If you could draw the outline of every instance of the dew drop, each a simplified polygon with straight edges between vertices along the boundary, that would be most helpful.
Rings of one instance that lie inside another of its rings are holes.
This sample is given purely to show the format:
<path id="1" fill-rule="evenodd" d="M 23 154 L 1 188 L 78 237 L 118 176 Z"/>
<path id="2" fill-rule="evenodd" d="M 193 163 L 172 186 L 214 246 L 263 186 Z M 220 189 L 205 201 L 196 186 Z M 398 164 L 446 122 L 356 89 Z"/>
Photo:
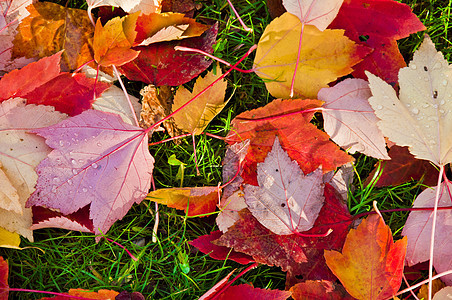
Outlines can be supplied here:
<path id="1" fill-rule="evenodd" d="M 443 86 L 447 86 L 448 82 L 447 80 L 443 80 L 442 83 Z"/>
<path id="2" fill-rule="evenodd" d="M 433 108 L 437 109 L 439 107 L 437 106 L 439 105 L 435 104 L 431 106 L 433 106 Z"/>
<path id="3" fill-rule="evenodd" d="M 64 141 L 62 140 L 60 140 L 59 143 L 60 146 L 64 146 Z"/>
<path id="4" fill-rule="evenodd" d="M 82 191 L 86 193 L 88 190 L 86 188 L 82 188 Z"/>
<path id="5" fill-rule="evenodd" d="M 92 166 L 95 170 L 96 169 L 98 168 L 98 165 L 95 163 L 93 163 Z"/>
<path id="6" fill-rule="evenodd" d="M 53 180 L 54 183 L 59 183 L 60 181 L 61 180 L 57 177 L 54 177 Z"/>
<path id="7" fill-rule="evenodd" d="M 74 175 L 77 174 L 77 170 L 76 169 L 72 169 L 72 172 Z"/>
<path id="8" fill-rule="evenodd" d="M 53 186 L 51 191 L 53 192 L 51 193 L 56 193 L 57 191 L 57 187 L 55 186 Z"/>
<path id="9" fill-rule="evenodd" d="M 381 105 L 377 105 L 377 109 L 380 109 L 378 110 L 383 109 L 383 106 Z"/>
<path id="10" fill-rule="evenodd" d="M 102 145 L 99 141 L 97 144 L 98 147 L 101 147 Z"/>
<path id="11" fill-rule="evenodd" d="M 74 165 L 76 165 L 76 160 L 75 159 L 71 159 L 71 163 Z"/>
<path id="12" fill-rule="evenodd" d="M 414 70 L 418 68 L 417 67 L 414 63 L 411 63 L 410 66 L 410 68 Z"/>
<path id="13" fill-rule="evenodd" d="M 441 109 L 438 111 L 442 114 L 444 114 L 446 112 L 442 109 Z"/>
<path id="14" fill-rule="evenodd" d="M 425 105 L 424 103 L 422 107 L 424 108 L 428 108 L 429 106 L 428 102 L 427 104 L 426 102 Z"/>
<path id="15" fill-rule="evenodd" d="M 440 103 L 442 105 L 446 104 L 445 103 L 445 100 L 441 100 Z"/>
<path id="16" fill-rule="evenodd" d="M 67 146 L 70 146 L 72 144 L 69 142 L 67 142 Z"/>
<path id="17" fill-rule="evenodd" d="M 74 133 L 74 136 L 77 137 L 78 137 L 78 133 Z"/>
<path id="18" fill-rule="evenodd" d="M 71 138 L 71 139 L 74 143 L 76 141 L 75 138 Z"/>
<path id="19" fill-rule="evenodd" d="M 417 108 L 413 108 L 412 111 L 413 114 L 418 114 L 419 113 L 419 109 Z"/>
<path id="20" fill-rule="evenodd" d="M 70 179 L 66 182 L 70 185 L 74 184 L 72 183 L 74 182 Z"/>
<path id="21" fill-rule="evenodd" d="M 83 159 L 79 159 L 78 161 L 81 165 L 82 163 L 83 165 L 84 161 Z"/>

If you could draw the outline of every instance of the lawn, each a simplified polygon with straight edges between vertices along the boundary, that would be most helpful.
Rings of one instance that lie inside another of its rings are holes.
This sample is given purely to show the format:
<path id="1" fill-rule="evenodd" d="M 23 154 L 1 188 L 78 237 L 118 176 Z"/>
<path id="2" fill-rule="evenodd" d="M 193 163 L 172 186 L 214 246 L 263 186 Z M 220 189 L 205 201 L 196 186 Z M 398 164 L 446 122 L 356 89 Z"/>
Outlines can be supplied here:
<path id="1" fill-rule="evenodd" d="M 23 238 L 20 245 L 24 250 L 0 249 L 0 255 L 9 261 L 9 287 L 58 292 L 67 292 L 70 288 L 123 290 L 140 292 L 148 299 L 197 299 L 235 268 L 237 274 L 247 267 L 231 261 L 213 260 L 187 243 L 218 228 L 215 223 L 216 214 L 203 217 L 188 217 L 180 211 L 159 204 L 159 219 L 156 242 L 152 241 L 152 232 L 156 219 L 155 204 L 145 199 L 141 204 L 133 206 L 124 218 L 113 225 L 105 236 L 125 247 L 139 260 L 133 260 L 123 248 L 116 244 L 103 239 L 96 243 L 92 234 L 56 229 L 42 229 L 34 231 L 34 244 Z M 197 158 L 200 175 L 197 175 L 191 137 L 183 138 L 178 145 L 172 141 L 150 146 L 150 151 L 156 160 L 153 176 L 156 188 L 187 186 L 215 186 L 222 181 L 222 162 L 226 147 L 224 141 L 200 134 L 196 139 Z M 252 28 L 252 32 L 245 32 L 225 0 L 200 1 L 196 17 L 198 21 L 205 23 L 219 22 L 219 30 L 214 55 L 230 63 L 236 62 L 259 40 L 265 28 L 271 21 L 266 2 L 261 0 L 243 1 L 234 1 L 234 5 L 246 25 Z M 355 154 L 355 176 L 347 203 L 351 214 L 356 215 L 372 210 L 372 202 L 377 201 L 380 210 L 410 208 L 415 198 L 423 189 L 422 181 L 412 181 L 400 185 L 380 188 L 373 187 L 375 182 L 364 183 L 376 165 L 380 165 L 378 160 L 361 154 Z M 226 77 L 228 85 L 225 98 L 230 100 L 223 110 L 209 125 L 206 132 L 223 137 L 230 131 L 232 119 L 242 112 L 264 106 L 274 99 L 268 92 L 263 81 L 253 73 L 244 74 L 234 71 Z M 452 1 L 399 1 L 409 5 L 425 26 L 438 51 L 442 52 L 448 61 L 452 63 L 452 31 L 449 26 Z M 238 283 L 251 283 L 256 287 L 268 289 L 285 289 L 285 273 L 277 267 L 260 265 L 238 279 Z M 399 41 L 399 48 L 406 62 L 411 60 L 414 52 L 423 40 L 424 32 L 419 32 Z M 382 214 L 398 240 L 409 211 L 401 211 Z M 128 92 L 138 97 L 145 84 L 124 79 Z M 38 299 L 44 295 L 33 293 L 11 292 L 10 299 Z M 185 164 L 182 180 L 177 176 L 180 166 L 168 163 L 171 156 Z M 254 52 L 238 66 L 244 70 L 252 68 Z M 159 132 L 152 136 L 152 143 L 169 138 L 168 134 Z M 87 9 L 84 2 L 69 0 L 68 7 Z M 322 127 L 321 114 L 316 114 L 315 125 Z M 190 88 L 195 84 L 193 80 L 185 85 Z"/>

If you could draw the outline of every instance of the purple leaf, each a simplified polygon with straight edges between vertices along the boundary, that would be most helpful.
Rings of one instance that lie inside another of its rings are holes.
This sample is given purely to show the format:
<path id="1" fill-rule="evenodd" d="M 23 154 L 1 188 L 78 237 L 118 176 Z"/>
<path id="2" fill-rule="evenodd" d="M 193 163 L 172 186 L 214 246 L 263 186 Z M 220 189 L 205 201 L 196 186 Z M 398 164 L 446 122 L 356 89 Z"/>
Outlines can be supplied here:
<path id="1" fill-rule="evenodd" d="M 57 209 L 67 216 L 90 203 L 90 218 L 93 222 L 95 234 L 106 233 L 113 223 L 125 215 L 134 202 L 139 203 L 143 200 L 149 190 L 154 161 L 148 150 L 148 135 L 144 129 L 124 123 L 118 115 L 92 110 L 88 110 L 79 115 L 65 120 L 55 125 L 32 131 L 46 139 L 46 144 L 53 149 L 47 158 L 40 163 L 36 170 L 39 176 L 36 189 L 27 202 L 27 206 L 44 206 L 48 208 Z"/>

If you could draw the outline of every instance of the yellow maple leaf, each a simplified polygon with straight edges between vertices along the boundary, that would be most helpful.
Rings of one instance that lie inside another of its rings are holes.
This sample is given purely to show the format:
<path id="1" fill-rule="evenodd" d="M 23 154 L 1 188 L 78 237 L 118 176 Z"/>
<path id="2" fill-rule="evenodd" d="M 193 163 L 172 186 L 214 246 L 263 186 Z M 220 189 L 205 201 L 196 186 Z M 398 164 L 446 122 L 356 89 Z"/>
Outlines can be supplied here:
<path id="1" fill-rule="evenodd" d="M 294 85 L 294 98 L 316 98 L 319 90 L 339 77 L 349 74 L 353 71 L 351 67 L 361 61 L 371 50 L 367 47 L 356 44 L 345 36 L 343 30 L 329 30 L 321 31 L 312 25 L 303 25 L 297 17 L 289 13 L 285 13 L 280 17 L 273 20 L 266 28 L 259 42 L 254 63 L 254 69 L 257 75 L 263 79 L 269 92 L 276 98 L 290 98 L 290 92 L 293 75 L 296 69 L 296 73 Z M 300 56 L 298 67 L 296 68 L 298 53 Z M 301 36 L 301 49 L 298 42 Z"/>
<path id="2" fill-rule="evenodd" d="M 213 86 L 187 106 L 182 109 L 177 113 L 173 117 L 178 127 L 185 131 L 196 135 L 201 134 L 210 122 L 223 108 L 227 104 L 224 100 L 227 83 L 222 79 L 213 85 Z M 211 70 L 204 78 L 199 77 L 196 81 L 192 93 L 183 87 L 180 87 L 176 93 L 172 110 L 175 111 L 186 103 L 212 83 L 222 75 L 220 68 L 217 68 L 217 73 L 215 76 Z"/>

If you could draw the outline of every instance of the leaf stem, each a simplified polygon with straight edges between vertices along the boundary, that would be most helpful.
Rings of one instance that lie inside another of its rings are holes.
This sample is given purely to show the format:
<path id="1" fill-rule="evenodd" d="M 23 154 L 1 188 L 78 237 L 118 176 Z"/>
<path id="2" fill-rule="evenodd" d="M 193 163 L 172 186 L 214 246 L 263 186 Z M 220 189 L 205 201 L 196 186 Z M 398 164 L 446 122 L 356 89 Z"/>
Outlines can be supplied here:
<path id="1" fill-rule="evenodd" d="M 138 260 L 126 247 L 115 241 L 111 239 L 104 236 L 102 237 L 104 238 L 108 241 L 115 244 L 116 245 L 120 247 L 127 252 L 127 253 L 134 261 L 138 261 Z"/>
<path id="2" fill-rule="evenodd" d="M 257 267 L 259 265 L 258 263 L 254 263 L 241 272 L 218 291 L 211 299 L 211 300 L 215 300 L 216 299 L 226 290 L 238 279 L 246 273 L 252 269 Z"/>
<path id="3" fill-rule="evenodd" d="M 252 29 L 245 25 L 243 21 L 238 13 L 230 0 L 227 0 L 228 3 L 231 8 L 236 16 L 238 20 L 244 29 L 244 30 L 249 32 L 253 32 L 253 29 Z"/>
<path id="4" fill-rule="evenodd" d="M 398 293 L 392 296 L 387 298 L 386 300 L 394 299 L 394 297 L 402 294 L 415 289 L 425 284 L 430 281 L 430 278 L 413 285 L 410 287 L 398 292 Z M 432 277 L 431 279 L 434 280 L 443 276 L 445 276 L 451 274 L 452 274 L 452 270 L 448 270 L 448 271 L 443 272 Z"/>
<path id="5" fill-rule="evenodd" d="M 432 292 L 433 264 L 434 244 L 436 225 L 437 214 L 439 198 L 440 198 L 441 185 L 441 181 L 443 176 L 444 170 L 444 165 L 440 165 L 440 171 L 439 173 L 437 187 L 435 201 L 433 212 L 432 228 L 431 232 L 430 253 L 429 270 L 428 287 L 429 285 L 428 292 L 428 299 L 431 300 L 432 298 Z M 447 182 L 444 183 L 447 185 Z"/>
<path id="6" fill-rule="evenodd" d="M 129 106 L 130 109 L 134 119 L 136 126 L 139 127 L 139 123 L 134 109 L 130 99 L 127 91 L 124 85 L 120 75 L 115 65 L 112 65 L 114 71 L 120 83 L 121 87 L 128 102 Z"/>
<path id="7" fill-rule="evenodd" d="M 305 24 L 304 23 L 300 23 L 302 24 L 299 41 L 297 58 L 292 79 L 290 91 L 290 98 L 293 98 L 294 94 L 294 87 L 296 75 L 298 68 L 300 60 L 301 52 L 301 48 L 303 36 L 304 28 Z"/>

